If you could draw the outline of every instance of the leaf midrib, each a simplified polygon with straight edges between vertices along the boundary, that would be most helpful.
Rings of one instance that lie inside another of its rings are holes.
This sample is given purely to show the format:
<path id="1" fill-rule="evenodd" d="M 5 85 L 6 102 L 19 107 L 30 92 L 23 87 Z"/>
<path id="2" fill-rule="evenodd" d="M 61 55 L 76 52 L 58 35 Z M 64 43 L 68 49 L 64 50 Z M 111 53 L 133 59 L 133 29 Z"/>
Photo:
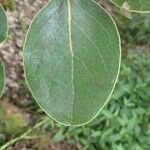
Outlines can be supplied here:
<path id="1" fill-rule="evenodd" d="M 74 110 L 73 112 L 74 104 L 74 86 L 73 79 L 74 81 L 73 73 L 74 75 L 73 68 L 74 63 L 73 59 L 74 55 L 72 43 L 72 26 L 71 28 L 72 24 L 72 15 L 71 4 L 71 0 L 67 0 L 68 14 L 68 25 L 69 39 L 69 47 L 71 54 L 72 57 L 71 62 L 72 69 L 71 70 L 71 78 L 72 92 L 73 96 L 72 100 L 72 104 L 71 108 L 72 106 L 71 111 L 72 109 L 71 116 L 71 122 L 73 122 L 73 116 Z"/>

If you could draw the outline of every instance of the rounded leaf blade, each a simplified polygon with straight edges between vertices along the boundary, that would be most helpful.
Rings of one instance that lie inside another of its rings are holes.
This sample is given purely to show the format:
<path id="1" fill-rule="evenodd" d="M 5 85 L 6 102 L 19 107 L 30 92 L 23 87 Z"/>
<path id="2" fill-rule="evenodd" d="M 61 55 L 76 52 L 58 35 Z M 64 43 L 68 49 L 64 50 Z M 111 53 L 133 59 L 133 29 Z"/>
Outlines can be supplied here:
<path id="1" fill-rule="evenodd" d="M 120 38 L 115 23 L 104 9 L 96 3 L 90 0 L 53 0 L 48 3 L 35 17 L 29 29 L 24 47 L 24 68 L 27 82 L 32 93 L 37 102 L 45 112 L 55 120 L 65 125 L 83 125 L 93 120 L 104 106 L 110 97 L 117 79 L 120 66 Z"/>

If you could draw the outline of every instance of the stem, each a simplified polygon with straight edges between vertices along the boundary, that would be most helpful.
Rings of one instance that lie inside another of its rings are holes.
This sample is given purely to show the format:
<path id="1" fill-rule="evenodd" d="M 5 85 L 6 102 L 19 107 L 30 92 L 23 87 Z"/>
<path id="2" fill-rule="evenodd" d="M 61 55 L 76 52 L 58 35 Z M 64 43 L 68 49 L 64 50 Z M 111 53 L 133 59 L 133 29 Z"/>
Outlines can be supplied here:
<path id="1" fill-rule="evenodd" d="M 26 139 L 27 135 L 29 134 L 34 130 L 42 125 L 46 122 L 46 120 L 42 120 L 42 121 L 36 124 L 31 128 L 27 130 L 24 134 L 20 135 L 20 136 L 13 139 L 4 144 L 0 149 L 0 150 L 4 150 L 11 145 L 12 145 L 18 141 L 23 140 L 21 139 Z"/>

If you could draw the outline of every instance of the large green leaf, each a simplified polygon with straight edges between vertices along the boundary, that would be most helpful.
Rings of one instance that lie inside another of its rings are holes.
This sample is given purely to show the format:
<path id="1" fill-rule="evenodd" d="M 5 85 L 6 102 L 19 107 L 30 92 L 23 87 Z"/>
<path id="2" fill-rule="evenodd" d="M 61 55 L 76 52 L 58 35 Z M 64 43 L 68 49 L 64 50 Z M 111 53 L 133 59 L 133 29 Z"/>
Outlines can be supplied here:
<path id="1" fill-rule="evenodd" d="M 113 90 L 118 76 L 118 72 L 120 65 L 120 41 L 118 32 L 115 24 L 107 12 L 100 6 L 96 3 L 90 0 L 52 0 L 40 11 L 34 19 L 29 29 L 24 47 L 24 63 L 26 79 L 34 97 L 43 110 L 55 120 L 65 125 L 82 125 L 88 123 L 94 118 L 107 102 Z"/>
<path id="2" fill-rule="evenodd" d="M 4 41 L 7 36 L 7 20 L 4 9 L 3 8 L 0 3 L 0 43 Z M 5 79 L 4 66 L 2 62 L 0 58 L 0 96 L 1 96 L 4 85 L 4 79 L 5 81 L 4 77 Z"/>
<path id="3" fill-rule="evenodd" d="M 7 35 L 7 20 L 5 12 L 2 6 L 1 5 L 0 3 L 0 43 L 4 41 L 6 39 Z"/>
<path id="4" fill-rule="evenodd" d="M 150 14 L 150 0 L 110 0 L 110 1 L 119 7 L 120 7 L 124 6 L 122 5 L 126 3 L 127 6 L 125 7 L 128 7 L 130 11 L 137 12 L 149 12 Z"/>

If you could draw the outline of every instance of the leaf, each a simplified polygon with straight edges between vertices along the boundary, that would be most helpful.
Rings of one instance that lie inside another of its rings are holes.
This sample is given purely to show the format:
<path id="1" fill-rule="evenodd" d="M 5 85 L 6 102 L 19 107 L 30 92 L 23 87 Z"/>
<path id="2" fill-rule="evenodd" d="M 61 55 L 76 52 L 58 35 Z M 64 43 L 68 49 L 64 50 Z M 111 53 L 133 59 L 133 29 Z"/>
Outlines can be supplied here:
<path id="1" fill-rule="evenodd" d="M 94 1 L 88 0 L 52 0 L 36 15 L 29 29 L 24 47 L 24 67 L 26 79 L 33 95 L 37 102 L 44 111 L 55 120 L 65 125 L 82 125 L 87 123 L 94 119 L 107 102 L 111 95 L 118 76 L 118 71 L 120 67 L 120 41 L 118 32 L 115 23 L 106 11 Z"/>
<path id="2" fill-rule="evenodd" d="M 5 78 L 4 67 L 4 66 L 0 58 L 0 97 L 1 97 L 4 85 Z"/>
<path id="3" fill-rule="evenodd" d="M 7 35 L 7 20 L 5 12 L 2 6 L 1 5 L 0 3 L 0 43 L 4 41 L 6 39 Z"/>
<path id="4" fill-rule="evenodd" d="M 146 13 L 150 13 L 150 1 L 148 0 L 109 0 L 117 6 L 121 8 L 122 8 L 122 6 L 126 3 L 127 3 L 130 9 L 130 11 L 135 12 Z"/>
<path id="5" fill-rule="evenodd" d="M 7 20 L 4 9 L 3 8 L 0 3 L 0 43 L 4 41 L 7 36 Z M 0 96 L 1 98 L 3 88 L 4 86 L 5 75 L 4 70 L 4 66 L 1 59 L 0 60 Z"/>

